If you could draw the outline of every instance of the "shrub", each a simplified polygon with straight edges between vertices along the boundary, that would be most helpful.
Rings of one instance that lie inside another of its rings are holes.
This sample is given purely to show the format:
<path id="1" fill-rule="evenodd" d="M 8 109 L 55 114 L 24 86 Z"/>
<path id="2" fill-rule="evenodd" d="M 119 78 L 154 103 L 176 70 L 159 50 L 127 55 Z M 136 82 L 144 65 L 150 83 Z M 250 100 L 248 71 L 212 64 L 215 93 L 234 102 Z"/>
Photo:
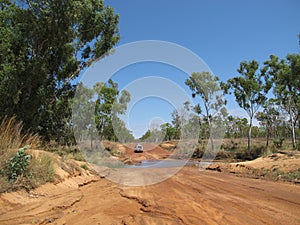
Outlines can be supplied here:
<path id="1" fill-rule="evenodd" d="M 79 161 L 86 161 L 82 154 L 82 152 L 77 148 L 71 148 L 63 146 L 55 145 L 57 146 L 47 146 L 46 151 L 49 152 L 54 153 L 58 155 L 67 159 L 73 159 Z"/>
<path id="2" fill-rule="evenodd" d="M 217 160 L 226 159 L 230 159 L 234 158 L 234 153 L 230 151 L 220 150 L 219 150 L 216 155 L 215 158 Z"/>
<path id="3" fill-rule="evenodd" d="M 88 170 L 88 166 L 85 164 L 81 164 L 81 166 L 79 166 L 85 170 Z"/>
<path id="4" fill-rule="evenodd" d="M 31 155 L 27 155 L 25 152 L 25 150 L 29 148 L 31 146 L 26 146 L 22 148 L 21 148 L 16 152 L 14 156 L 10 158 L 7 162 L 7 166 L 6 173 L 10 182 L 14 182 L 20 176 L 25 172 L 29 164 L 30 160 L 32 157 Z"/>
<path id="5" fill-rule="evenodd" d="M 9 119 L 5 116 L 0 123 L 0 192 L 11 191 L 21 188 L 30 189 L 46 182 L 51 181 L 54 173 L 52 165 L 52 159 L 50 156 L 46 156 L 42 154 L 39 156 L 32 156 L 31 154 L 27 154 L 26 150 L 31 146 L 31 148 L 36 148 L 40 146 L 40 139 L 38 135 L 27 133 L 22 131 L 22 123 L 16 121 L 15 117 Z"/>
<path id="6" fill-rule="evenodd" d="M 300 144 L 299 142 L 296 146 L 296 150 L 300 151 Z"/>
<path id="7" fill-rule="evenodd" d="M 275 138 L 277 139 L 273 139 L 273 143 L 277 148 L 281 148 L 283 144 L 284 138 Z"/>
<path id="8" fill-rule="evenodd" d="M 39 186 L 47 182 L 52 182 L 53 180 L 54 174 L 53 159 L 51 156 L 46 153 L 43 153 L 38 156 L 33 156 L 33 157 L 28 167 L 28 171 L 27 176 L 28 180 L 28 184 L 30 188 L 34 188 Z"/>
<path id="9" fill-rule="evenodd" d="M 266 147 L 262 146 L 253 146 L 249 152 L 247 148 L 247 147 L 242 148 L 236 152 L 236 159 L 243 160 L 251 160 L 255 159 L 259 157 L 266 151 Z"/>
<path id="10" fill-rule="evenodd" d="M 221 149 L 223 149 L 227 151 L 236 151 L 238 148 L 239 147 L 237 142 L 234 140 L 232 139 L 231 138 L 230 143 L 224 143 L 221 145 Z"/>

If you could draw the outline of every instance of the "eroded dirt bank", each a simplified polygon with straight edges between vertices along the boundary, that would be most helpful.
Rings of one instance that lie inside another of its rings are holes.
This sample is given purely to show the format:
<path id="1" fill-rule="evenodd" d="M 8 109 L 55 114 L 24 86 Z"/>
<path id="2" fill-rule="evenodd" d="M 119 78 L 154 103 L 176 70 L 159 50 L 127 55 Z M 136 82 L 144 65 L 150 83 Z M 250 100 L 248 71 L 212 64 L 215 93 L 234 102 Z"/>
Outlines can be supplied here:
<path id="1" fill-rule="evenodd" d="M 0 224 L 96 224 L 300 224 L 300 218 L 299 212 L 300 206 L 300 187 L 296 185 L 239 177 L 231 174 L 212 171 L 200 171 L 196 168 L 186 167 L 174 176 L 163 182 L 154 185 L 143 187 L 131 187 L 121 186 L 103 178 L 99 178 L 87 174 L 83 174 L 74 178 L 70 178 L 59 184 L 48 184 L 29 193 L 19 192 L 0 195 Z"/>

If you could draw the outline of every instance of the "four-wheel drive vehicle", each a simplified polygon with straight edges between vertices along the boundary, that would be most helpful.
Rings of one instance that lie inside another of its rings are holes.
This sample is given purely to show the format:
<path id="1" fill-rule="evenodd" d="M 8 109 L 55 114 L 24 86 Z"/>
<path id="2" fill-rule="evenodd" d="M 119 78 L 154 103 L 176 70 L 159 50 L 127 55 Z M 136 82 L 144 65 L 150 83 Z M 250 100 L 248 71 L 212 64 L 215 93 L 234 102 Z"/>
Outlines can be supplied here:
<path id="1" fill-rule="evenodd" d="M 135 147 L 134 152 L 137 153 L 142 153 L 143 151 L 143 146 L 141 144 L 137 144 Z"/>

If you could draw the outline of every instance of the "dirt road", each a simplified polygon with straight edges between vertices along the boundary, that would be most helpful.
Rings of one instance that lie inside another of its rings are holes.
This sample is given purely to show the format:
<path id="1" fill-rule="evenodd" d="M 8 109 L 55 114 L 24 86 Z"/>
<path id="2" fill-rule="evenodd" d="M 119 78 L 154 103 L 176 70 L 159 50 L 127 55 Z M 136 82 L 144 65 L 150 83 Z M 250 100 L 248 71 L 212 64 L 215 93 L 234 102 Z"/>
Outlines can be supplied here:
<path id="1" fill-rule="evenodd" d="M 116 184 L 104 178 L 100 179 L 84 177 L 71 178 L 60 184 L 55 185 L 49 184 L 40 188 L 29 194 L 24 192 L 5 194 L 0 195 L 0 224 L 45 224 L 49 223 L 56 224 L 164 224 L 286 224 L 300 224 L 300 186 L 240 177 L 230 174 L 211 171 L 200 171 L 196 168 L 186 167 L 174 176 L 158 184 L 142 187 L 127 187 Z"/>

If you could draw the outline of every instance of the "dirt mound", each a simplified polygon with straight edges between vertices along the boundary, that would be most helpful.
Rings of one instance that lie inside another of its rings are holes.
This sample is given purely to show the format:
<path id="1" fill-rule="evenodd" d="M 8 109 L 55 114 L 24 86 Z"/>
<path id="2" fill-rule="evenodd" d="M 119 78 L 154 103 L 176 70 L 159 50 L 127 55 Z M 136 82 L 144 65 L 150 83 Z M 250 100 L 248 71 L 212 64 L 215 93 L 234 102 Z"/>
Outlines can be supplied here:
<path id="1" fill-rule="evenodd" d="M 268 179 L 276 181 L 287 181 L 295 183 L 300 183 L 300 153 L 296 151 L 291 152 L 285 152 L 273 154 L 250 161 L 235 163 L 218 163 L 210 165 L 207 169 L 210 170 L 214 170 L 220 172 L 227 172 L 237 174 L 240 176 L 246 176 L 250 177 Z"/>
<path id="2" fill-rule="evenodd" d="M 51 154 L 56 161 L 54 165 L 55 169 L 55 178 L 53 183 L 48 183 L 30 191 L 21 190 L 16 192 L 4 193 L 0 195 L 0 224 L 46 224 L 55 220 L 61 215 L 62 210 L 70 207 L 82 199 L 83 195 L 79 188 L 99 180 L 99 176 L 92 170 L 87 169 L 87 164 L 82 168 L 85 163 L 72 160 L 65 160 L 57 155 L 49 153 L 46 154 Z M 43 151 L 31 151 L 32 154 L 45 154 Z"/>
<path id="3" fill-rule="evenodd" d="M 160 144 L 160 147 L 164 148 L 162 149 L 170 150 L 174 150 L 176 147 L 178 143 L 178 141 L 166 141 L 168 142 L 164 142 Z"/>

